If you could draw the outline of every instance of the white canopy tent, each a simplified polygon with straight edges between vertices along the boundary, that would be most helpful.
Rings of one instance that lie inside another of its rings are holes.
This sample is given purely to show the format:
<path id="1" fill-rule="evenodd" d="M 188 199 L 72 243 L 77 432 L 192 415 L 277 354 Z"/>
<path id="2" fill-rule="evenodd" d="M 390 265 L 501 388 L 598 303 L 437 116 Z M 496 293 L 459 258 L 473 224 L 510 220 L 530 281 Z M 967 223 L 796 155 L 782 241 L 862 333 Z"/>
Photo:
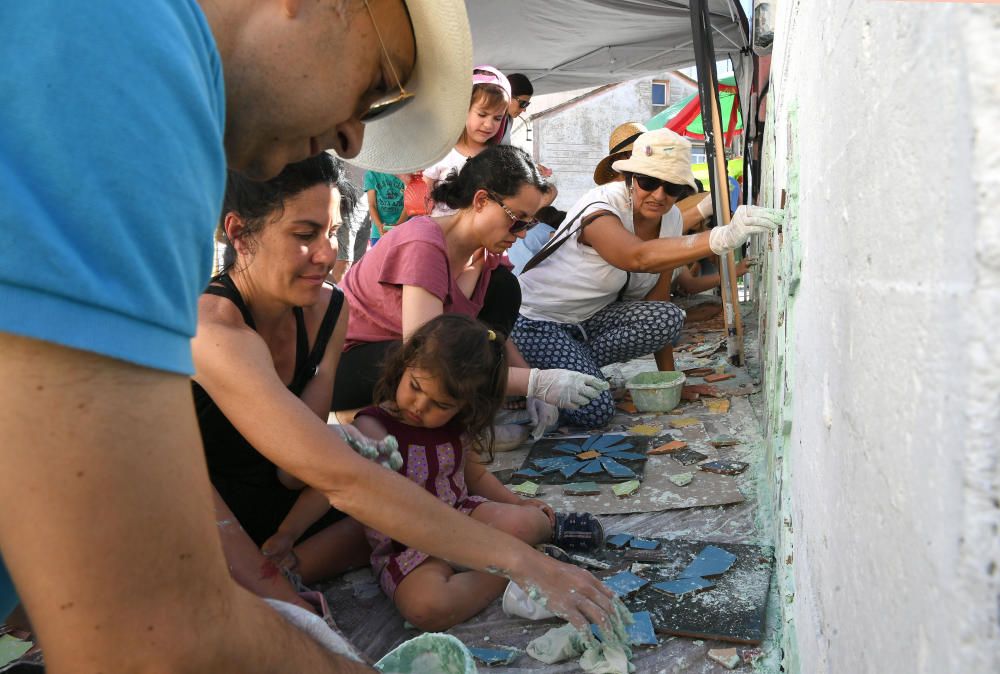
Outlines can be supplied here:
<path id="1" fill-rule="evenodd" d="M 688 0 L 466 0 L 472 32 L 475 64 L 491 64 L 506 73 L 521 72 L 531 79 L 537 94 L 592 87 L 665 72 L 695 64 Z M 717 59 L 731 58 L 741 84 L 749 80 L 740 53 L 745 54 L 749 43 L 747 20 L 738 0 L 709 0 Z"/>

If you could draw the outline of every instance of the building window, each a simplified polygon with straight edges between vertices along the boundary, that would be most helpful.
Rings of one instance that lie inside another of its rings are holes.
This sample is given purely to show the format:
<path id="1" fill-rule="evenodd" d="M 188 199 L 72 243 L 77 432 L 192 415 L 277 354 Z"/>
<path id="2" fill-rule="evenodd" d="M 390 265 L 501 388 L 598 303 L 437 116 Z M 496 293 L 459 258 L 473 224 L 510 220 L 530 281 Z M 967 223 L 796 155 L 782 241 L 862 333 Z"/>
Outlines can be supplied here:
<path id="1" fill-rule="evenodd" d="M 652 82 L 651 95 L 651 101 L 653 106 L 662 107 L 668 105 L 670 81 L 656 80 Z"/>

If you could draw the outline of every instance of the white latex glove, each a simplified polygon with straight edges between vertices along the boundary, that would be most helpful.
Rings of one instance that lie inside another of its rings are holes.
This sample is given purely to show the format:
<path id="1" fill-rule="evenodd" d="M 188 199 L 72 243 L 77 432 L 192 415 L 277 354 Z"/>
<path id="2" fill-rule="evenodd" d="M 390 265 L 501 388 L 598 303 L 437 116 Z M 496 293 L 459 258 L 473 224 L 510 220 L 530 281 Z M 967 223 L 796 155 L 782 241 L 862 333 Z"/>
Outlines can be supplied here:
<path id="1" fill-rule="evenodd" d="M 701 216 L 706 219 L 710 217 L 714 214 L 714 206 L 711 194 L 706 194 L 706 196 L 697 204 L 696 209 Z"/>
<path id="2" fill-rule="evenodd" d="M 784 210 L 742 205 L 737 209 L 730 224 L 716 227 L 710 231 L 709 241 L 711 250 L 718 255 L 722 255 L 741 246 L 753 234 L 774 232 L 784 221 Z"/>
<path id="3" fill-rule="evenodd" d="M 528 398 L 538 398 L 561 409 L 576 409 L 588 403 L 610 387 L 607 381 L 587 374 L 565 369 L 552 369 L 540 370 L 533 367 L 530 371 L 527 394 Z"/>
<path id="4" fill-rule="evenodd" d="M 545 433 L 557 427 L 559 419 L 559 408 L 542 400 L 537 398 L 529 397 L 527 400 L 527 409 L 530 416 L 532 428 L 531 435 L 536 440 L 540 439 Z"/>
<path id="5" fill-rule="evenodd" d="M 359 429 L 350 425 L 343 425 L 329 424 L 330 428 L 334 430 L 349 446 L 362 456 L 392 470 L 397 471 L 403 464 L 402 458 L 398 450 L 398 442 L 394 436 L 388 434 L 382 441 L 376 441 L 363 434 Z"/>

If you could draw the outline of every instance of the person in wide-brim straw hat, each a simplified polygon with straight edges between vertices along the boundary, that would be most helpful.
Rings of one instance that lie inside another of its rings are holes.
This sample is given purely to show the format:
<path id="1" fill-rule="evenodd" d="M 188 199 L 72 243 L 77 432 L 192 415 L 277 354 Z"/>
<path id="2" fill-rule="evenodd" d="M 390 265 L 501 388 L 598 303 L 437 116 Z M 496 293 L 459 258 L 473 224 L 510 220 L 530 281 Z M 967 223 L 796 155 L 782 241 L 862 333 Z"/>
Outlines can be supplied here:
<path id="1" fill-rule="evenodd" d="M 696 183 L 690 167 L 691 143 L 667 128 L 644 133 L 635 138 L 629 156 L 610 163 L 625 179 L 595 187 L 580 198 L 549 243 L 525 266 L 519 278 L 522 292 L 521 313 L 510 336 L 531 367 L 568 369 L 601 377 L 600 367 L 654 353 L 659 370 L 673 369 L 671 345 L 683 327 L 684 313 L 668 300 L 673 270 L 687 263 L 737 248 L 753 234 L 774 231 L 783 219 L 782 211 L 744 206 L 735 213 L 731 224 L 698 234 L 682 237 L 683 217 L 675 205 L 678 199 L 694 190 Z M 589 428 L 604 426 L 615 412 L 611 391 L 606 391 L 580 409 L 563 412 L 562 422 Z"/>
<path id="2" fill-rule="evenodd" d="M 594 171 L 594 182 L 598 185 L 603 185 L 622 178 L 621 174 L 612 168 L 613 162 L 626 158 L 630 155 L 634 142 L 639 136 L 648 131 L 642 123 L 629 121 L 617 126 L 610 135 L 608 147 L 608 155 L 599 162 Z"/>

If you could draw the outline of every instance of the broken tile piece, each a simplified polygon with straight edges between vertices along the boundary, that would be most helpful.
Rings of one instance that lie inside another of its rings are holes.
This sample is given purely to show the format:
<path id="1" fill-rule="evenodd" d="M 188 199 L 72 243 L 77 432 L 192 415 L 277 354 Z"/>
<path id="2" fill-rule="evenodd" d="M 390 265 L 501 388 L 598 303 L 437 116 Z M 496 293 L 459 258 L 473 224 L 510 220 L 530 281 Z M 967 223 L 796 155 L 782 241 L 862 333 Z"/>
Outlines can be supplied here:
<path id="1" fill-rule="evenodd" d="M 585 464 L 578 462 L 577 463 L 569 465 L 562 467 L 559 471 L 563 476 L 563 477 L 568 479 L 583 468 Z"/>
<path id="2" fill-rule="evenodd" d="M 597 451 L 593 450 L 589 450 L 576 454 L 576 458 L 580 460 L 585 460 L 594 459 L 599 457 L 602 455 Z"/>
<path id="3" fill-rule="evenodd" d="M 626 631 L 629 639 L 629 643 L 634 646 L 648 645 L 652 646 L 659 645 L 652 622 L 650 613 L 646 611 L 632 613 L 633 623 L 626 626 Z"/>
<path id="4" fill-rule="evenodd" d="M 615 459 L 608 457 L 604 457 L 599 460 L 605 471 L 614 478 L 634 478 L 636 475 L 633 470 L 619 463 Z"/>
<path id="5" fill-rule="evenodd" d="M 687 447 L 687 442 L 680 440 L 674 440 L 665 444 L 650 450 L 646 453 L 649 455 L 659 455 L 674 452 L 683 449 Z"/>
<path id="6" fill-rule="evenodd" d="M 542 476 L 542 473 L 539 472 L 530 468 L 522 468 L 513 473 L 513 477 L 523 479 L 525 480 L 538 478 Z"/>
<path id="7" fill-rule="evenodd" d="M 737 475 L 744 471 L 749 466 L 745 462 L 726 460 L 718 460 L 702 464 L 698 467 L 704 471 L 724 475 Z"/>
<path id="8" fill-rule="evenodd" d="M 711 414 L 723 414 L 728 413 L 731 404 L 729 399 L 725 398 L 717 398 L 715 399 L 707 399 L 703 401 L 705 406 Z"/>
<path id="9" fill-rule="evenodd" d="M 721 435 L 710 438 L 710 443 L 717 448 L 737 445 L 740 444 L 740 439 L 727 435 Z"/>
<path id="10" fill-rule="evenodd" d="M 505 665 L 509 665 L 520 655 L 520 651 L 513 649 L 495 649 L 468 647 L 470 654 L 477 660 L 489 666 Z"/>
<path id="11" fill-rule="evenodd" d="M 649 581 L 627 571 L 623 571 L 603 580 L 604 584 L 615 593 L 618 597 L 625 597 L 643 587 L 649 583 Z"/>
<path id="12" fill-rule="evenodd" d="M 652 436 L 656 435 L 661 432 L 662 427 L 650 424 L 639 424 L 630 427 L 629 431 L 635 434 L 641 435 Z"/>
<path id="13" fill-rule="evenodd" d="M 622 498 L 629 496 L 637 492 L 640 486 L 640 482 L 637 480 L 631 480 L 629 481 L 613 485 L 612 490 L 617 497 Z"/>
<path id="14" fill-rule="evenodd" d="M 687 472 L 669 476 L 668 479 L 675 485 L 679 487 L 686 486 L 692 482 L 694 475 L 692 472 Z"/>
<path id="15" fill-rule="evenodd" d="M 728 669 L 732 670 L 741 662 L 736 648 L 729 648 L 727 649 L 710 649 L 707 654 L 709 659 L 713 660 Z"/>
<path id="16" fill-rule="evenodd" d="M 531 481 L 525 481 L 525 482 L 512 486 L 511 491 L 520 495 L 529 497 L 533 497 L 537 495 L 539 490 L 539 484 Z"/>
<path id="17" fill-rule="evenodd" d="M 596 435 L 592 435 L 589 437 L 581 444 L 580 449 L 585 450 L 583 451 L 590 449 L 597 441 L 603 437 L 600 433 Z"/>
<path id="18" fill-rule="evenodd" d="M 698 578 L 684 578 L 653 584 L 652 587 L 657 590 L 677 596 L 681 596 L 692 592 L 696 592 L 710 589 L 716 585 L 712 582 L 700 577 Z"/>
<path id="19" fill-rule="evenodd" d="M 709 384 L 694 384 L 684 386 L 682 390 L 682 398 L 696 400 L 699 396 L 703 396 L 715 398 L 721 398 L 726 396 L 719 388 Z"/>
<path id="20" fill-rule="evenodd" d="M 585 463 L 581 471 L 581 473 L 590 475 L 594 474 L 601 473 L 604 469 L 599 459 L 594 459 Z"/>
<path id="21" fill-rule="evenodd" d="M 676 452 L 670 455 L 673 459 L 686 466 L 700 462 L 707 458 L 707 455 L 690 448 L 686 448 L 686 449 Z"/>
<path id="22" fill-rule="evenodd" d="M 726 373 L 727 374 L 716 374 L 708 375 L 704 377 L 704 381 L 708 383 L 715 383 L 731 379 L 735 377 L 735 375 Z"/>
<path id="23" fill-rule="evenodd" d="M 716 546 L 710 545 L 702 549 L 691 563 L 679 574 L 678 579 L 690 579 L 695 578 L 702 579 L 706 577 L 720 575 L 728 570 L 736 560 L 736 555 Z"/>
<path id="24" fill-rule="evenodd" d="M 694 425 L 698 425 L 702 422 L 698 419 L 693 417 L 685 417 L 670 421 L 670 425 L 674 428 L 682 428 Z"/>
<path id="25" fill-rule="evenodd" d="M 704 377 L 710 375 L 714 372 L 713 368 L 709 367 L 697 367 L 684 370 L 683 371 L 684 374 L 690 377 Z"/>
<path id="26" fill-rule="evenodd" d="M 606 538 L 606 542 L 610 547 L 617 548 L 624 548 L 633 537 L 631 534 L 620 533 L 618 534 L 614 534 Z"/>
<path id="27" fill-rule="evenodd" d="M 629 401 L 621 401 L 616 404 L 617 409 L 628 414 L 636 414 L 638 411 L 636 407 L 633 402 Z"/>
<path id="28" fill-rule="evenodd" d="M 646 539 L 638 537 L 634 537 L 629 542 L 629 547 L 636 549 L 647 550 L 656 550 L 660 545 L 659 541 L 651 539 Z"/>
<path id="29" fill-rule="evenodd" d="M 619 443 L 627 440 L 628 436 L 621 434 L 605 434 L 592 444 L 592 449 L 601 450 L 612 447 Z"/>
<path id="30" fill-rule="evenodd" d="M 20 658 L 35 645 L 30 641 L 20 639 L 10 634 L 5 634 L 0 637 L 0 668 Z"/>
<path id="31" fill-rule="evenodd" d="M 586 482 L 570 483 L 564 486 L 564 493 L 568 495 L 574 495 L 578 496 L 587 495 L 594 495 L 600 493 L 600 486 L 595 482 L 590 481 Z"/>

